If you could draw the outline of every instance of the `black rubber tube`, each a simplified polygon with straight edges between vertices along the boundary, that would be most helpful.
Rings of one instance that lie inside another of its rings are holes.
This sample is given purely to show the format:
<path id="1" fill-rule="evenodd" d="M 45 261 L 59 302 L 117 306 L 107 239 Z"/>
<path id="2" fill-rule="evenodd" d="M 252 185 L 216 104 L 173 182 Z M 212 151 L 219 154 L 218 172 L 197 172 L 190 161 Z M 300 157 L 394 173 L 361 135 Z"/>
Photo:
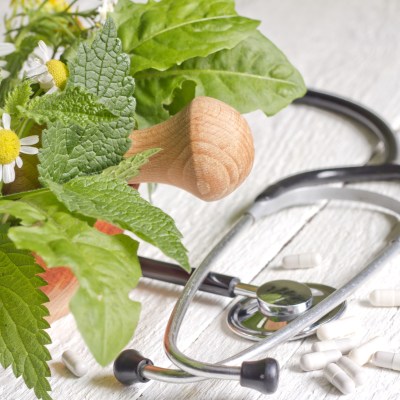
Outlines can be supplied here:
<path id="1" fill-rule="evenodd" d="M 334 112 L 334 113 L 344 115 L 356 121 L 368 129 L 383 142 L 386 150 L 386 163 L 391 163 L 396 161 L 399 155 L 398 145 L 393 131 L 383 118 L 373 111 L 364 106 L 353 101 L 339 96 L 315 90 L 309 89 L 308 90 L 305 96 L 294 101 L 295 104 L 307 105 Z"/>
<path id="2" fill-rule="evenodd" d="M 256 202 L 278 197 L 284 193 L 297 188 L 311 186 L 340 182 L 347 183 L 356 182 L 381 181 L 400 180 L 400 165 L 394 164 L 382 164 L 382 165 L 347 167 L 314 170 L 308 171 L 290 176 L 281 180 L 270 186 L 257 196 Z"/>
<path id="3" fill-rule="evenodd" d="M 183 286 L 186 284 L 190 276 L 190 274 L 185 271 L 179 266 L 174 264 L 141 257 L 139 259 L 141 265 L 143 277 L 154 279 Z M 236 284 L 240 282 L 239 278 L 211 272 L 207 276 L 200 287 L 200 290 L 206 292 L 227 297 L 235 297 L 234 289 Z"/>

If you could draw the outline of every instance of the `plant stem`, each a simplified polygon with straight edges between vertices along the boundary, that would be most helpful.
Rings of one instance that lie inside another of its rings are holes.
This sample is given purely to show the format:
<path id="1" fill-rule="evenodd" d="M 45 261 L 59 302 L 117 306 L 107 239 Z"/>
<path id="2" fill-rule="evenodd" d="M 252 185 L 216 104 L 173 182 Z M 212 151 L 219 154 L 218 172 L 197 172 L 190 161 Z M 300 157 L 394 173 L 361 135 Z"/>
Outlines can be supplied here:
<path id="1" fill-rule="evenodd" d="M 24 192 L 16 193 L 0 197 L 0 201 L 3 200 L 16 200 L 28 197 L 31 197 L 36 195 L 50 192 L 51 191 L 47 188 L 40 188 L 42 189 L 38 189 Z"/>

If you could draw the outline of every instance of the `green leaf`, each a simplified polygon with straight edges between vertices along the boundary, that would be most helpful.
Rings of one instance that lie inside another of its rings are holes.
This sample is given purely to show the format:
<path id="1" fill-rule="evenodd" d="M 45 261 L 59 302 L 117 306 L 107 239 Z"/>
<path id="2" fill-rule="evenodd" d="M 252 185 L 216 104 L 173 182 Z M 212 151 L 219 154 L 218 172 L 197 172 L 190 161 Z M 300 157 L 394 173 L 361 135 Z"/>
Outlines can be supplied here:
<path id="1" fill-rule="evenodd" d="M 177 111 L 184 105 L 181 98 L 174 107 L 174 97 L 188 80 L 196 85 L 194 92 L 196 96 L 203 95 L 213 97 L 224 101 L 243 113 L 260 109 L 268 115 L 273 115 L 286 106 L 295 99 L 304 95 L 306 89 L 302 78 L 298 71 L 291 65 L 282 52 L 260 33 L 257 32 L 230 50 L 223 50 L 204 58 L 195 58 L 187 61 L 166 71 L 146 70 L 135 75 L 136 86 L 136 95 L 138 106 L 136 111 L 138 123 L 141 128 L 161 122 L 169 117 L 168 106 L 172 104 L 173 111 Z M 184 95 L 190 94 L 190 84 Z M 185 97 L 186 102 L 191 100 L 190 96 Z"/>
<path id="2" fill-rule="evenodd" d="M 232 48 L 249 35 L 257 28 L 260 22 L 239 16 L 235 12 L 233 0 L 220 0 L 216 1 L 204 0 L 191 1 L 183 0 L 162 0 L 158 2 L 150 1 L 145 4 L 133 3 L 129 0 L 120 0 L 113 15 L 118 24 L 118 34 L 122 41 L 124 50 L 131 55 L 131 73 L 134 74 L 139 71 L 150 68 L 164 70 L 191 58 L 198 56 L 203 57 L 220 50 Z"/>
<path id="3" fill-rule="evenodd" d="M 31 250 L 40 255 L 49 267 L 68 265 L 77 277 L 80 286 L 70 305 L 80 331 L 93 355 L 101 365 L 106 365 L 114 359 L 131 338 L 136 327 L 140 310 L 140 304 L 129 299 L 128 292 L 137 285 L 141 272 L 137 254 L 137 243 L 125 235 L 108 236 L 91 227 L 87 223 L 53 207 L 46 211 L 27 201 L 0 201 L 0 213 L 9 213 L 21 219 L 24 226 L 13 227 L 9 231 L 9 236 L 18 248 Z M 32 223 L 31 215 L 36 212 L 42 215 L 38 222 Z"/>
<path id="4" fill-rule="evenodd" d="M 16 377 L 22 376 L 28 388 L 33 388 L 37 397 L 41 399 L 51 399 L 48 393 L 51 389 L 47 379 L 51 375 L 47 362 L 51 357 L 45 345 L 52 342 L 45 331 L 49 326 L 44 317 L 50 315 L 43 304 L 47 302 L 49 298 L 38 288 L 47 284 L 37 275 L 45 271 L 40 266 L 36 265 L 32 256 L 25 251 L 17 250 L 14 245 L 8 238 L 3 225 L 0 230 L 0 363 L 5 368 L 11 366 Z"/>
<path id="5" fill-rule="evenodd" d="M 130 62 L 128 56 L 121 53 L 121 44 L 117 36 L 115 26 L 111 19 L 108 19 L 103 29 L 96 37 L 91 45 L 83 44 L 79 47 L 76 60 L 70 67 L 70 75 L 66 90 L 71 90 L 76 87 L 82 87 L 87 92 L 98 98 L 98 102 L 118 118 L 109 122 L 102 122 L 84 126 L 77 124 L 65 124 L 61 121 L 52 122 L 48 124 L 48 129 L 43 133 L 42 142 L 43 147 L 39 154 L 40 163 L 39 170 L 43 182 L 49 179 L 56 182 L 65 182 L 77 176 L 100 173 L 103 169 L 119 164 L 130 145 L 129 135 L 134 127 L 134 120 L 135 100 L 133 96 L 134 82 L 132 78 L 128 76 Z"/>
<path id="6" fill-rule="evenodd" d="M 139 174 L 141 167 L 148 162 L 150 157 L 158 153 L 162 149 L 156 148 L 155 149 L 151 149 L 138 153 L 131 157 L 124 159 L 119 165 L 110 167 L 106 169 L 102 172 L 102 175 L 112 178 L 117 179 L 128 181 Z"/>
<path id="7" fill-rule="evenodd" d="M 27 104 L 32 94 L 31 83 L 28 79 L 22 82 L 22 83 L 15 87 L 13 91 L 9 93 L 8 97 L 7 97 L 4 109 L 6 113 L 11 115 L 12 119 L 19 118 L 21 114 L 19 108 L 20 107 L 25 107 Z"/>
<path id="8" fill-rule="evenodd" d="M 86 92 L 84 88 L 80 87 L 70 87 L 65 91 L 35 98 L 27 107 L 21 105 L 19 108 L 20 112 L 27 118 L 31 118 L 41 125 L 46 123 L 60 121 L 65 125 L 72 124 L 76 124 L 82 127 L 92 124 L 97 124 L 103 122 L 110 122 L 114 121 L 118 118 L 108 110 L 104 105 L 100 104 L 97 97 L 92 94 Z"/>
<path id="9" fill-rule="evenodd" d="M 140 197 L 139 193 L 130 187 L 123 181 L 114 179 L 110 177 L 99 175 L 100 176 L 82 177 L 76 178 L 63 185 L 48 182 L 49 187 L 57 197 L 70 211 L 77 212 L 90 217 L 105 220 L 124 229 L 131 231 L 140 238 L 156 246 L 168 256 L 179 262 L 186 270 L 190 270 L 186 250 L 180 241 L 182 236 L 176 227 L 172 218 Z"/>

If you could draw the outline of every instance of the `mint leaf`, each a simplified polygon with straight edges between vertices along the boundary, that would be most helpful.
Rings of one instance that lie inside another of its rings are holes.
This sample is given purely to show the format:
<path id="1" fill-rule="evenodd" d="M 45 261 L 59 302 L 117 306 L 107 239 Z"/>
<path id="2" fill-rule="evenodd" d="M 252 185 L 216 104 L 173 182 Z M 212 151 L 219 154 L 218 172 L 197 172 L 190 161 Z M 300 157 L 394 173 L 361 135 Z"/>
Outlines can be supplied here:
<path id="1" fill-rule="evenodd" d="M 50 122 L 42 137 L 42 148 L 39 153 L 39 171 L 43 182 L 47 180 L 63 183 L 77 176 L 96 174 L 109 167 L 120 163 L 130 146 L 129 135 L 134 127 L 134 120 L 135 100 L 133 96 L 134 82 L 132 78 L 128 76 L 130 62 L 128 56 L 121 53 L 121 44 L 117 36 L 115 26 L 111 19 L 108 19 L 103 29 L 96 37 L 91 45 L 83 44 L 79 47 L 76 60 L 70 66 L 70 76 L 66 88 L 67 92 L 81 86 L 84 90 L 97 98 L 99 103 L 118 118 L 109 122 L 104 121 L 93 124 L 66 124 L 61 121 Z"/>
<path id="2" fill-rule="evenodd" d="M 6 230 L 3 225 L 0 229 L 0 363 L 5 368 L 11 366 L 16 377 L 22 376 L 28 388 L 33 388 L 37 397 L 41 399 L 51 399 L 48 393 L 51 389 L 47 379 L 51 375 L 46 361 L 52 359 L 45 345 L 52 342 L 45 331 L 49 326 L 44 317 L 49 315 L 47 309 L 42 305 L 49 300 L 44 293 L 38 289 L 46 283 L 36 275 L 45 272 L 40 266 L 36 265 L 32 256 L 25 251 L 17 250 L 12 242 L 8 239 Z"/>
<path id="3" fill-rule="evenodd" d="M 161 149 L 155 148 L 157 149 L 151 149 L 138 153 L 131 157 L 124 159 L 119 165 L 110 167 L 102 171 L 102 175 L 112 178 L 117 179 L 125 180 L 127 181 L 138 175 L 141 167 L 149 161 L 149 158 L 159 152 Z"/>
<path id="4" fill-rule="evenodd" d="M 92 124 L 96 124 L 102 122 L 113 122 L 117 117 L 108 110 L 104 105 L 100 104 L 97 97 L 92 94 L 86 92 L 84 88 L 80 87 L 70 87 L 64 92 L 38 97 L 31 101 L 27 107 L 21 105 L 18 109 L 25 117 L 34 119 L 38 124 L 42 124 L 59 121 L 66 125 L 71 124 L 76 124 L 83 127 Z"/>
<path id="5" fill-rule="evenodd" d="M 132 336 L 136 327 L 140 310 L 140 304 L 129 299 L 128 292 L 137 285 L 141 272 L 137 256 L 137 243 L 125 235 L 108 236 L 91 227 L 85 222 L 57 209 L 54 205 L 46 211 L 31 203 L 24 201 L 0 201 L 0 213 L 9 213 L 22 220 L 23 226 L 10 228 L 9 236 L 18 248 L 28 249 L 40 255 L 49 267 L 68 265 L 77 277 L 80 286 L 70 305 L 80 331 L 93 355 L 102 366 L 112 361 L 128 342 Z M 39 220 L 33 224 L 31 216 L 36 213 L 42 214 Z"/>
<path id="6" fill-rule="evenodd" d="M 169 113 L 166 108 L 172 108 L 176 112 L 184 105 L 181 95 L 175 105 L 174 97 L 178 88 L 184 87 L 186 81 L 192 82 L 185 90 L 185 101 L 189 102 L 193 96 L 209 96 L 224 101 L 243 113 L 260 109 L 268 115 L 273 115 L 286 106 L 295 99 L 304 95 L 306 89 L 302 78 L 298 71 L 293 67 L 280 50 L 259 32 L 255 33 L 230 50 L 223 50 L 204 58 L 194 58 L 165 71 L 148 70 L 140 72 L 135 75 L 136 87 L 136 95 L 138 106 L 136 111 L 138 123 L 141 128 L 161 122 L 169 117 Z M 179 95 L 183 94 L 178 90 Z"/>
<path id="7" fill-rule="evenodd" d="M 31 87 L 31 83 L 29 80 L 25 80 L 19 85 L 14 88 L 9 94 L 6 100 L 5 106 L 4 108 L 5 112 L 11 115 L 12 119 L 19 118 L 21 113 L 20 112 L 19 107 L 25 107 L 29 101 L 30 97 L 33 93 Z"/>
<path id="8" fill-rule="evenodd" d="M 192 2 L 185 0 L 162 0 L 158 2 L 151 1 L 145 4 L 133 3 L 129 0 L 120 0 L 113 15 L 118 25 L 118 34 L 122 41 L 124 51 L 131 55 L 131 71 L 132 75 L 139 71 L 150 68 L 164 70 L 191 58 L 198 56 L 205 56 L 223 49 L 232 48 L 255 30 L 260 22 L 239 16 L 235 12 L 233 0 L 221 0 L 217 1 L 199 0 Z"/>
<path id="9" fill-rule="evenodd" d="M 190 268 L 185 248 L 181 242 L 181 234 L 176 227 L 172 218 L 140 197 L 139 193 L 130 187 L 123 181 L 100 175 L 99 176 L 83 177 L 76 178 L 63 185 L 48 182 L 49 188 L 70 211 L 75 212 L 94 218 L 106 220 L 110 223 L 132 232 L 142 239 L 156 246 L 168 256 L 176 260 L 189 272 Z"/>

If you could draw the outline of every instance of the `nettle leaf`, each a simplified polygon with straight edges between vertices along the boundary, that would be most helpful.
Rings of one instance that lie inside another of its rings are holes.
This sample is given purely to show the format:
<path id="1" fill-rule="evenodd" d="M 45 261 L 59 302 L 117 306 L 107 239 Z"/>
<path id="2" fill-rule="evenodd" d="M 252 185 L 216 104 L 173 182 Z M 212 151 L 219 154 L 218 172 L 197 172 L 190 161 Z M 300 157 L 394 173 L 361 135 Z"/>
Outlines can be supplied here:
<path id="1" fill-rule="evenodd" d="M 118 23 L 118 34 L 122 41 L 124 50 L 131 55 L 131 73 L 134 74 L 139 71 L 150 68 L 164 70 L 191 58 L 198 56 L 203 57 L 220 50 L 232 48 L 255 30 L 260 22 L 236 15 L 234 7 L 234 0 L 220 0 L 216 1 L 200 0 L 191 3 L 186 0 L 162 0 L 158 2 L 149 1 L 145 4 L 133 3 L 129 0 L 120 0 L 113 15 Z"/>
<path id="2" fill-rule="evenodd" d="M 97 124 L 103 122 L 110 123 L 118 118 L 113 114 L 103 105 L 99 102 L 97 97 L 91 93 L 87 93 L 83 87 L 70 87 L 63 92 L 38 97 L 31 101 L 27 107 L 23 106 L 18 107 L 20 112 L 26 117 L 35 120 L 38 124 L 42 124 L 59 121 L 66 125 L 71 124 L 76 124 L 83 127 L 92 124 Z"/>
<path id="3" fill-rule="evenodd" d="M 65 124 L 61 121 L 49 122 L 48 129 L 43 132 L 42 143 L 43 147 L 39 153 L 40 164 L 39 171 L 43 182 L 49 179 L 56 182 L 66 182 L 76 176 L 100 173 L 104 169 L 120 163 L 130 146 L 129 135 L 134 127 L 135 100 L 133 96 L 134 88 L 134 79 L 128 76 L 130 65 L 129 57 L 121 52 L 121 44 L 117 36 L 116 29 L 112 20 L 108 19 L 103 29 L 96 37 L 91 45 L 83 44 L 79 47 L 75 62 L 69 65 L 70 75 L 66 90 L 71 90 L 76 87 L 81 87 L 87 92 L 98 98 L 98 102 L 117 118 L 112 121 L 87 124 Z"/>
<path id="4" fill-rule="evenodd" d="M 7 236 L 7 232 L 3 225 L 0 230 L 0 363 L 5 368 L 11 366 L 16 377 L 22 376 L 28 388 L 33 388 L 37 397 L 41 399 L 51 399 L 48 393 L 51 389 L 47 379 L 51 375 L 47 362 L 51 357 L 49 352 L 45 346 L 51 342 L 50 338 L 45 331 L 50 325 L 43 319 L 50 314 L 43 304 L 48 302 L 48 298 L 39 288 L 46 285 L 45 281 L 36 275 L 45 272 L 40 266 L 36 265 L 32 256 L 26 251 L 17 250 Z"/>
<path id="5" fill-rule="evenodd" d="M 17 86 L 11 91 L 7 97 L 4 108 L 5 112 L 11 115 L 12 119 L 19 118 L 21 115 L 19 107 L 25 107 L 29 101 L 30 97 L 33 93 L 31 87 L 31 82 L 28 80 L 24 80 L 21 84 Z"/>
<path id="6" fill-rule="evenodd" d="M 136 86 L 136 95 L 138 106 L 136 111 L 138 123 L 141 128 L 161 122 L 169 117 L 168 107 L 172 107 L 176 113 L 183 105 L 182 97 L 188 102 L 195 96 L 205 95 L 219 99 L 231 105 L 239 111 L 244 113 L 260 109 L 268 115 L 273 115 L 297 98 L 303 96 L 306 90 L 302 77 L 299 73 L 290 63 L 280 50 L 275 47 L 271 42 L 260 33 L 256 32 L 231 50 L 223 50 L 204 58 L 194 58 L 165 71 L 148 70 L 140 72 L 135 75 Z M 178 89 L 179 98 L 174 108 L 174 97 Z M 179 90 L 182 86 L 185 90 L 185 97 Z M 184 86 L 188 80 L 191 84 Z"/>
<path id="7" fill-rule="evenodd" d="M 48 186 L 61 202 L 72 212 L 77 212 L 90 217 L 105 220 L 123 229 L 129 230 L 142 239 L 156 246 L 168 256 L 176 260 L 189 272 L 190 268 L 187 256 L 187 251 L 181 242 L 181 234 L 176 227 L 173 219 L 158 208 L 153 206 L 141 197 L 137 190 L 132 189 L 123 181 L 100 175 L 99 176 L 81 177 L 76 178 L 63 185 L 48 182 Z"/>
<path id="8" fill-rule="evenodd" d="M 106 235 L 91 227 L 85 222 L 52 206 L 46 211 L 35 204 L 25 201 L 1 201 L 0 212 L 9 213 L 22 220 L 23 226 L 11 227 L 8 235 L 18 248 L 31 250 L 40 255 L 49 267 L 67 265 L 71 267 L 79 282 L 79 289 L 71 301 L 70 306 L 78 327 L 90 350 L 100 365 L 106 365 L 112 361 L 132 337 L 138 321 L 140 310 L 140 304 L 129 299 L 129 291 L 136 286 L 141 275 L 141 271 L 137 255 L 138 243 L 125 235 Z M 36 212 L 42 215 L 34 224 L 32 217 Z"/>
<path id="9" fill-rule="evenodd" d="M 127 181 L 138 175 L 140 171 L 140 168 L 148 162 L 150 157 L 158 153 L 162 149 L 156 148 L 143 151 L 123 160 L 119 165 L 110 167 L 102 171 L 102 175 L 115 179 L 119 179 Z"/>

